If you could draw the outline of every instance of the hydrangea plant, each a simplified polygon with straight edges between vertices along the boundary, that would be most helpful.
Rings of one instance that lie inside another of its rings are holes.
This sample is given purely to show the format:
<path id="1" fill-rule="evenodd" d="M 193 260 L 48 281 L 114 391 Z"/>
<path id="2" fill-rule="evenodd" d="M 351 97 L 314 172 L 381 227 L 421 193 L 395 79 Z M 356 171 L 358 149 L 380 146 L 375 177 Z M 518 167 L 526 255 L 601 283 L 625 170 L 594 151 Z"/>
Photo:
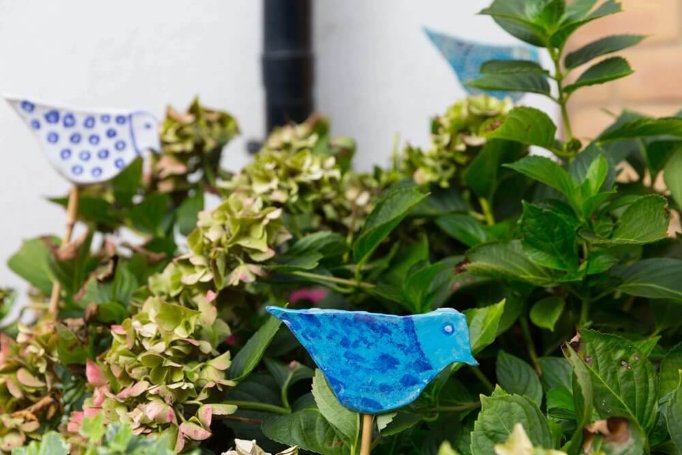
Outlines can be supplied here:
<path id="1" fill-rule="evenodd" d="M 611 454 L 678 453 L 682 448 L 681 350 L 679 346 L 682 258 L 674 220 L 682 207 L 681 118 L 654 118 L 624 111 L 607 130 L 589 142 L 574 136 L 567 104 L 575 91 L 627 76 L 632 70 L 624 58 L 612 55 L 642 40 L 630 35 L 607 37 L 567 53 L 566 40 L 583 25 L 620 11 L 617 1 L 496 0 L 484 11 L 513 36 L 549 51 L 552 69 L 525 61 L 487 62 L 472 85 L 483 90 L 532 92 L 552 99 L 560 107 L 563 137 L 552 119 L 541 111 L 484 96 L 463 99 L 433 121 L 431 144 L 422 149 L 408 145 L 389 167 L 362 174 L 352 170 L 353 141 L 331 138 L 327 122 L 318 117 L 274 131 L 252 163 L 235 174 L 218 169 L 216 155 L 237 130 L 232 116 L 194 104 L 187 114 L 170 113 L 163 130 L 165 165 L 156 162 L 146 176 L 140 161 L 110 183 L 84 191 L 80 219 L 88 232 L 62 250 L 53 236 L 26 241 L 9 266 L 32 285 L 31 309 L 39 315 L 30 325 L 6 324 L 0 342 L 0 449 L 28 453 L 44 450 L 100 453 L 181 451 L 275 453 L 294 447 L 305 453 L 358 454 L 360 416 L 342 407 L 310 358 L 264 309 L 268 304 L 414 314 L 451 306 L 466 313 L 478 368 L 455 364 L 445 369 L 413 404 L 374 419 L 373 453 L 502 454 Z M 54 280 L 62 283 L 61 309 L 56 321 L 41 317 Z M 203 197 L 207 191 L 221 196 L 217 207 L 204 211 Z M 142 237 L 139 243 L 122 241 L 117 234 L 130 229 Z M 531 145 L 545 150 L 544 156 L 528 153 Z"/>

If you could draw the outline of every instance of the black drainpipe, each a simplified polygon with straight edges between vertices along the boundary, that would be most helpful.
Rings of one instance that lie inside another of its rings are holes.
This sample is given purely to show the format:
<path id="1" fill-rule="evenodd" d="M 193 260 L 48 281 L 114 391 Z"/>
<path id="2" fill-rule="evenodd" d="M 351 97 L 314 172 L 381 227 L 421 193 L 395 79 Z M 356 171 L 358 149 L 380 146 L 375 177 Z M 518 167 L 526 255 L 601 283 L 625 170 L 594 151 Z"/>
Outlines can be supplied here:
<path id="1" fill-rule="evenodd" d="M 311 0 L 264 0 L 264 48 L 262 60 L 266 100 L 266 124 L 268 133 L 272 128 L 292 122 L 302 122 L 313 112 L 313 59 L 311 39 Z"/>

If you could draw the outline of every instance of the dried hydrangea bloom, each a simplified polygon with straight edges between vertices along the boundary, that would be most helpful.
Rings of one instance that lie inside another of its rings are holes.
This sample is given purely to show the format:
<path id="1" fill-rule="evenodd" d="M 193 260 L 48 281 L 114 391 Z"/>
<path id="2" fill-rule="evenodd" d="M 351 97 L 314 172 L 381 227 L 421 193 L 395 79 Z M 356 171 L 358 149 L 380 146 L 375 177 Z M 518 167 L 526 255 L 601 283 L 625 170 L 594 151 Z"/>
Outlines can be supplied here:
<path id="1" fill-rule="evenodd" d="M 444 114 L 434 118 L 431 127 L 431 146 L 425 149 L 408 145 L 403 154 L 402 171 L 411 176 L 419 184 L 435 184 L 444 188 L 449 187 L 459 171 L 465 167 L 475 156 L 475 154 L 485 143 L 484 133 L 501 122 L 513 106 L 510 99 L 501 100 L 485 95 L 480 95 L 467 98 L 452 105 Z"/>
<path id="2" fill-rule="evenodd" d="M 40 438 L 40 431 L 41 422 L 49 421 L 61 414 L 59 381 L 55 369 L 57 357 L 58 330 L 54 321 L 42 320 L 30 327 L 20 325 L 16 341 L 4 334 L 0 333 L 0 451 L 9 451 L 24 444 L 27 440 Z"/>

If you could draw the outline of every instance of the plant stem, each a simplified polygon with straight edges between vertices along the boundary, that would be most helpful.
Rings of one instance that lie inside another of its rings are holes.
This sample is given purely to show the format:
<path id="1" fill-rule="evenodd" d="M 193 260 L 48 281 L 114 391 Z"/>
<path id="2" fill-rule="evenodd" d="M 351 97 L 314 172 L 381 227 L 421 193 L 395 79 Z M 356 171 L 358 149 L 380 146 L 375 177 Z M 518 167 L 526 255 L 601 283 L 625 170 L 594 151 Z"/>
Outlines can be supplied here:
<path id="1" fill-rule="evenodd" d="M 581 307 L 580 316 L 579 327 L 583 327 L 587 322 L 589 317 L 589 310 L 590 300 L 588 299 L 582 299 L 581 302 Z"/>
<path id="2" fill-rule="evenodd" d="M 481 370 L 477 367 L 472 367 L 471 369 L 472 373 L 476 376 L 483 385 L 490 393 L 494 391 L 494 386 Z"/>
<path id="3" fill-rule="evenodd" d="M 556 101 L 559 105 L 561 113 L 566 142 L 571 142 L 574 138 L 570 117 L 568 111 L 567 103 L 569 95 L 565 92 L 563 82 L 565 75 L 562 70 L 560 61 L 561 57 L 561 52 L 556 51 L 550 47 L 548 49 L 554 65 L 555 70 L 554 79 L 556 80 L 558 89 L 558 97 Z M 575 157 L 575 152 L 569 152 L 569 158 Z"/>
<path id="4" fill-rule="evenodd" d="M 528 352 L 530 358 L 536 372 L 541 376 L 542 372 L 539 362 L 534 342 L 533 342 L 527 318 L 522 316 L 519 320 L 522 332 Z"/>
<path id="5" fill-rule="evenodd" d="M 257 411 L 262 411 L 274 413 L 282 415 L 287 415 L 291 413 L 291 410 L 280 406 L 264 403 L 247 401 L 235 400 L 228 400 L 223 403 L 236 406 L 239 408 Z"/>
<path id="6" fill-rule="evenodd" d="M 347 279 L 331 276 L 318 274 L 309 272 L 299 271 L 292 272 L 292 274 L 299 277 L 316 280 L 322 281 L 326 281 L 332 283 L 354 287 L 357 287 L 367 289 L 371 289 L 375 287 L 373 284 L 356 280 Z"/>
<path id="7" fill-rule="evenodd" d="M 495 224 L 495 220 L 489 202 L 486 198 L 479 198 L 479 203 L 480 203 L 484 218 L 488 226 L 492 226 Z"/>

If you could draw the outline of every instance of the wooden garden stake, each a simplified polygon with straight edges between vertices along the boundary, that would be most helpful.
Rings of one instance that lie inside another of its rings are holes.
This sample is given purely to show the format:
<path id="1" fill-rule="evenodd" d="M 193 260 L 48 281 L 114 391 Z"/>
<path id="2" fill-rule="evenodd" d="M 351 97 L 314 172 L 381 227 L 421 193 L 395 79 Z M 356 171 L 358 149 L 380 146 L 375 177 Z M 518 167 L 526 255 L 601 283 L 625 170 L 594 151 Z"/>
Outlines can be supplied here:
<path id="1" fill-rule="evenodd" d="M 73 185 L 68 197 L 67 210 L 67 217 L 65 233 L 64 233 L 60 247 L 62 249 L 66 247 L 71 241 L 74 226 L 76 222 L 79 205 L 79 193 L 80 193 L 78 185 Z M 52 289 L 48 310 L 48 314 L 52 317 L 56 318 L 58 313 L 61 290 L 61 285 L 58 280 L 55 279 Z"/>
<path id="2" fill-rule="evenodd" d="M 370 414 L 363 414 L 362 438 L 361 439 L 361 455 L 370 455 L 371 449 L 372 432 L 373 416 Z"/>

